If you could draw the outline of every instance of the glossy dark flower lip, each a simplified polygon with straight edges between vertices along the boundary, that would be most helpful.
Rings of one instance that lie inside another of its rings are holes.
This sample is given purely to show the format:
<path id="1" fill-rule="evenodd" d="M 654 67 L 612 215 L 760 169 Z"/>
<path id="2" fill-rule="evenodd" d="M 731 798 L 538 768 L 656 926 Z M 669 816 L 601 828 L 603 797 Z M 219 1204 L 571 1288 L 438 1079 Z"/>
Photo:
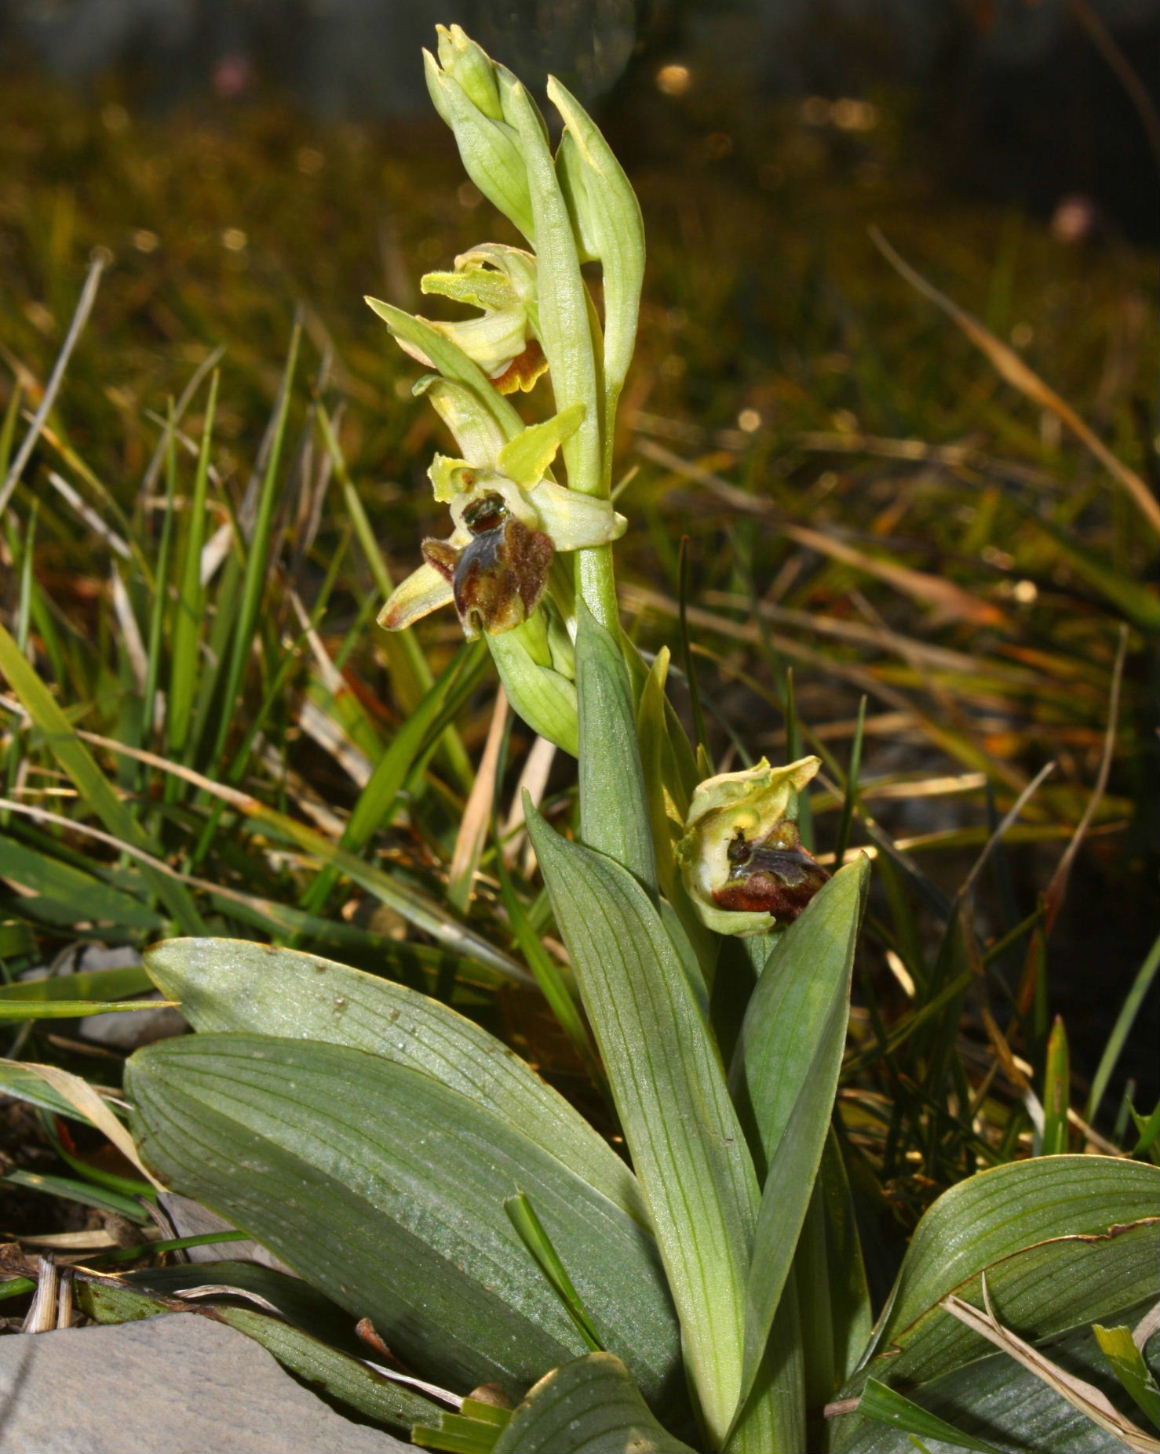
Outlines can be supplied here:
<path id="1" fill-rule="evenodd" d="M 476 639 L 480 634 L 497 635 L 521 625 L 537 609 L 547 588 L 550 569 L 555 550 L 550 536 L 527 526 L 508 511 L 501 496 L 489 496 L 479 501 L 475 523 L 467 522 L 474 535 L 464 547 L 431 538 L 422 543 L 423 558 L 451 584 L 455 606 L 467 640 Z"/>

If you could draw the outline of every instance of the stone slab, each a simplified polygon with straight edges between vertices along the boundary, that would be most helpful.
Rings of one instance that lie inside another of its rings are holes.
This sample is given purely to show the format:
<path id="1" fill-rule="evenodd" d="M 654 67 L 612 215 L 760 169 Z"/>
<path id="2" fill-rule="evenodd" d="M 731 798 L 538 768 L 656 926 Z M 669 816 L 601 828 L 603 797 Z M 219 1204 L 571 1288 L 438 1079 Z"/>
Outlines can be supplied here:
<path id="1" fill-rule="evenodd" d="M 0 1454 L 238 1454 L 414 1454 L 414 1447 L 384 1432 L 344 1418 L 290 1377 L 260 1345 L 229 1327 L 193 1314 L 173 1314 L 125 1324 L 0 1337 Z"/>

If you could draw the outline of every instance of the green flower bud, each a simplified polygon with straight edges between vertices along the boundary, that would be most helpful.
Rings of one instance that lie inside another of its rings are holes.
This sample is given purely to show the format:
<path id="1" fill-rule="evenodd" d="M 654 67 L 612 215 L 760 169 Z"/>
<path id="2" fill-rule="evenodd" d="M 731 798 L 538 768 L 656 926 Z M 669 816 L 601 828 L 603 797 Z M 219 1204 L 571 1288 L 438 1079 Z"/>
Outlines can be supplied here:
<path id="1" fill-rule="evenodd" d="M 526 168 L 519 139 L 513 127 L 494 113 L 498 105 L 479 66 L 479 59 L 491 69 L 492 86 L 498 84 L 496 69 L 477 46 L 468 61 L 449 39 L 446 43 L 440 38 L 440 62 L 425 50 L 424 63 L 428 89 L 435 108 L 453 133 L 466 171 L 477 187 L 531 242 L 535 238 Z"/>
<path id="2" fill-rule="evenodd" d="M 625 379 L 634 348 L 645 259 L 644 228 L 638 200 L 620 164 L 599 129 L 568 90 L 553 76 L 548 83 L 548 95 L 567 124 L 557 154 L 556 165 L 583 259 L 601 262 L 604 302 L 604 384 L 614 400 Z"/>
<path id="3" fill-rule="evenodd" d="M 539 610 L 523 624 L 503 634 L 488 636 L 488 646 L 513 709 L 534 731 L 576 758 L 579 754 L 579 724 L 573 660 L 566 630 L 548 596 Z M 558 645 L 561 639 L 569 644 L 562 653 Z"/>
<path id="4" fill-rule="evenodd" d="M 684 884 L 702 922 L 717 932 L 745 937 L 769 932 L 793 921 L 830 876 L 802 846 L 797 826 L 797 795 L 817 773 L 821 760 L 812 756 L 775 769 L 764 758 L 751 769 L 714 776 L 700 783 L 694 792 L 677 854 Z"/>
<path id="5" fill-rule="evenodd" d="M 453 25 L 449 28 L 437 24 L 437 52 L 440 66 L 459 83 L 468 99 L 486 116 L 494 120 L 503 120 L 503 115 L 493 63 L 479 45 L 471 40 L 459 25 Z"/>

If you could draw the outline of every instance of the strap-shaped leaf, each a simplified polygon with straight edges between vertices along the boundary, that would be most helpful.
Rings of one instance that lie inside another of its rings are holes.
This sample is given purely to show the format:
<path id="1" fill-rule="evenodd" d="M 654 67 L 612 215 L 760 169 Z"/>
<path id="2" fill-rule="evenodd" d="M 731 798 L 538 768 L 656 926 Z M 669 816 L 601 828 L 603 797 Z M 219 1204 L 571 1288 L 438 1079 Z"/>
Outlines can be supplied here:
<path id="1" fill-rule="evenodd" d="M 731 1074 L 734 1096 L 755 1134 L 766 1172 L 748 1285 L 744 1398 L 752 1387 L 792 1262 L 828 1133 L 845 1041 L 854 950 L 869 874 L 869 861 L 862 855 L 834 877 L 783 935 L 768 959 L 745 1016 Z M 824 1290 L 810 1289 L 808 1296 L 824 1295 Z"/>
<path id="2" fill-rule="evenodd" d="M 695 1454 L 691 1447 L 664 1429 L 651 1412 L 620 1358 L 602 1351 L 573 1361 L 544 1376 L 529 1392 L 493 1445 L 493 1454 L 632 1454 L 632 1450 L 650 1454 Z"/>
<path id="3" fill-rule="evenodd" d="M 206 938 L 168 940 L 146 951 L 146 964 L 153 982 L 181 1004 L 183 1014 L 198 1032 L 239 1031 L 325 1042 L 366 1051 L 426 1073 L 495 1114 L 554 1155 L 642 1224 L 647 1220 L 633 1173 L 579 1113 L 514 1053 L 480 1027 L 439 1002 L 406 987 L 311 954 L 239 940 Z"/>
<path id="4" fill-rule="evenodd" d="M 127 1065 L 126 1089 L 134 1104 L 133 1125 L 144 1158 L 180 1190 L 197 1198 L 266 1245 L 340 1305 L 371 1320 L 399 1356 L 445 1387 L 469 1388 L 490 1380 L 522 1389 L 549 1367 L 585 1351 L 569 1317 L 523 1248 L 503 1209 L 503 1199 L 522 1189 L 532 1200 L 605 1344 L 624 1356 L 650 1398 L 680 1397 L 677 1327 L 652 1239 L 639 1224 L 545 1150 L 490 1112 L 421 1072 L 348 1047 L 240 1034 L 210 1034 L 156 1044 L 137 1053 Z"/>
<path id="5" fill-rule="evenodd" d="M 599 1046 L 681 1320 L 687 1365 L 708 1433 L 718 1445 L 723 1439 L 738 1402 L 742 1369 L 745 1283 L 758 1197 L 752 1161 L 727 1092 L 723 1070 L 699 1006 L 658 911 L 643 888 L 626 869 L 601 853 L 560 838 L 537 813 L 529 812 L 529 825 L 560 930 L 571 954 L 583 1000 Z"/>

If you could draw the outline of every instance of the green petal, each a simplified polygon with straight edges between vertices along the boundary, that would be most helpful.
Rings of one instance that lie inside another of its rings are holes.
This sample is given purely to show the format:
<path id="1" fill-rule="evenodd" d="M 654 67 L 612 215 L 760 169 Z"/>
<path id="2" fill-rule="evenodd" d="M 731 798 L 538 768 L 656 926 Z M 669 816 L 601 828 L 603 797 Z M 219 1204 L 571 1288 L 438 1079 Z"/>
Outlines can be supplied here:
<path id="1" fill-rule="evenodd" d="M 543 479 L 562 443 L 573 435 L 585 416 L 585 405 L 578 403 L 562 411 L 547 421 L 531 425 L 501 448 L 496 462 L 498 470 L 526 489 L 530 489 Z"/>

